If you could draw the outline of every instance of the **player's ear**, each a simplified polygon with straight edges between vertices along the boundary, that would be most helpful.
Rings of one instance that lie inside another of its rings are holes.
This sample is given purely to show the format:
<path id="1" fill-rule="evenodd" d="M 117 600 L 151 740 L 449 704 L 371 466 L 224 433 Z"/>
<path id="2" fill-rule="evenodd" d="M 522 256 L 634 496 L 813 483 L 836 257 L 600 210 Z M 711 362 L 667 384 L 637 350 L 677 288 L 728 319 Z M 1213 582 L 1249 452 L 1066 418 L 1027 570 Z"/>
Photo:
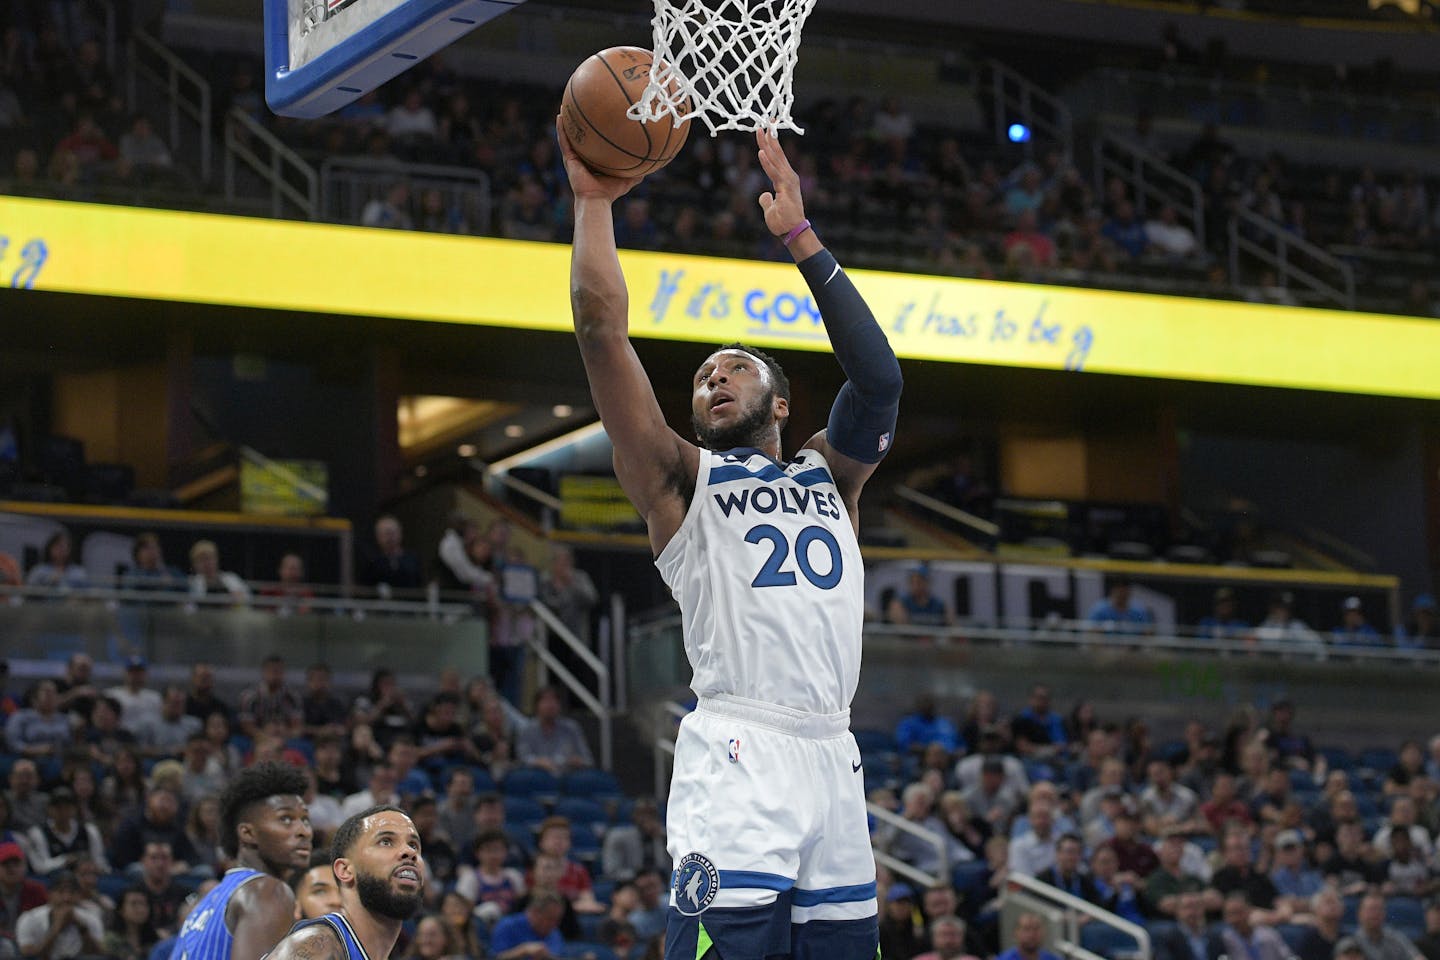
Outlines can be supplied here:
<path id="1" fill-rule="evenodd" d="M 788 399 L 777 394 L 774 398 L 772 405 L 772 412 L 776 420 L 783 422 L 787 421 L 789 417 L 789 403 Z"/>
<path id="2" fill-rule="evenodd" d="M 353 884 L 355 877 L 355 873 L 353 865 L 349 859 L 345 858 L 338 858 L 333 863 L 333 871 L 340 886 L 343 887 L 348 884 Z"/>
<path id="3" fill-rule="evenodd" d="M 256 832 L 254 825 L 247 821 L 242 820 L 237 824 L 236 833 L 240 846 L 252 845 L 257 843 Z"/>

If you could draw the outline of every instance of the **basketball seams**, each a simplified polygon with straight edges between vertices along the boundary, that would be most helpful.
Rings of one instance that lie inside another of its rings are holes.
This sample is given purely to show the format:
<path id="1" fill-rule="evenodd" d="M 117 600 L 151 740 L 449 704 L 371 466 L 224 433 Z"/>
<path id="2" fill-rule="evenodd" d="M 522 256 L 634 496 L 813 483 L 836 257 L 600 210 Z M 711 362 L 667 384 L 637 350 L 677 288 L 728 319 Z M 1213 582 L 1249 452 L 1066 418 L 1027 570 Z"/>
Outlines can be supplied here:
<path id="1" fill-rule="evenodd" d="M 575 147 L 587 164 L 600 173 L 624 177 L 637 177 L 652 173 L 670 162 L 688 139 L 689 128 L 680 130 L 672 118 L 663 139 L 646 124 L 627 118 L 628 108 L 636 103 L 629 86 L 636 86 L 635 95 L 639 97 L 641 82 L 627 78 L 648 65 L 652 70 L 655 62 L 651 52 L 640 48 L 620 47 L 601 51 L 588 58 L 567 80 L 562 97 L 562 110 L 571 129 Z M 590 60 L 598 61 L 621 95 L 617 98 Z M 620 141 L 638 141 L 639 135 L 645 137 L 644 156 Z M 622 70 L 607 58 L 613 54 L 630 66 Z M 639 129 L 638 135 L 631 130 L 637 124 Z"/>
<path id="2" fill-rule="evenodd" d="M 606 59 L 600 54 L 595 54 L 595 58 L 604 66 L 620 90 L 628 106 L 633 106 L 635 102 L 631 97 L 624 81 Z M 654 145 L 650 132 L 647 128 L 647 124 L 639 123 L 639 127 L 646 139 L 646 152 L 644 156 L 645 160 L 655 159 L 650 152 Z"/>

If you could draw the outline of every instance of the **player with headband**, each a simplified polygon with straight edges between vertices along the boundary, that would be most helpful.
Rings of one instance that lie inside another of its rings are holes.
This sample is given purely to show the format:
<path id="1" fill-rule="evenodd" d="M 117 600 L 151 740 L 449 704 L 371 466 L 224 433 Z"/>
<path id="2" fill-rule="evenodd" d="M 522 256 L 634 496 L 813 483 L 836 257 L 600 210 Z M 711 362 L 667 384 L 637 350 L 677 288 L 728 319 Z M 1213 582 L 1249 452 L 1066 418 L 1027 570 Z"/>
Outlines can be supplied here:
<path id="1" fill-rule="evenodd" d="M 595 404 L 613 443 L 616 477 L 646 522 L 657 566 L 680 606 L 698 708 L 680 724 L 667 820 L 668 843 L 674 864 L 666 957 L 699 960 L 713 947 L 724 960 L 788 956 L 829 960 L 873 960 L 878 949 L 877 903 L 859 754 L 849 730 L 849 708 L 859 679 L 864 575 L 856 534 L 860 491 L 892 444 L 902 383 L 898 361 L 868 306 L 805 218 L 799 179 L 773 135 L 757 133 L 760 164 L 775 187 L 758 198 L 768 229 L 786 244 L 808 285 L 847 381 L 835 399 L 827 424 L 789 460 L 782 456 L 781 433 L 789 416 L 790 386 L 780 365 L 762 351 L 739 343 L 722 346 L 703 361 L 692 380 L 691 419 L 698 446 L 670 429 L 628 336 L 628 297 L 614 239 L 612 205 L 639 181 L 597 176 L 578 159 L 561 130 L 559 135 L 576 204 L 571 286 L 575 328 Z"/>

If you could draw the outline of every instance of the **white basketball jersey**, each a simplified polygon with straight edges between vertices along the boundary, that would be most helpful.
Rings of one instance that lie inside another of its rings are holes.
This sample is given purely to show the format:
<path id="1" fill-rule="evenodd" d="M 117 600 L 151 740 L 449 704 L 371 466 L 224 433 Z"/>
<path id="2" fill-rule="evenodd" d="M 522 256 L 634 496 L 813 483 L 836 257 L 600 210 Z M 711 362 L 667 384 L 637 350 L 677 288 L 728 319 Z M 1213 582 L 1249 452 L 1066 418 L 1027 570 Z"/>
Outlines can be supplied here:
<path id="1" fill-rule="evenodd" d="M 743 448 L 720 454 L 701 449 L 694 497 L 680 528 L 655 562 L 681 609 L 686 651 L 693 670 L 692 687 L 698 696 L 731 695 L 808 713 L 837 714 L 848 710 L 859 680 L 864 574 L 859 548 L 849 516 L 822 454 L 804 449 L 793 460 L 780 465 L 758 450 Z"/>

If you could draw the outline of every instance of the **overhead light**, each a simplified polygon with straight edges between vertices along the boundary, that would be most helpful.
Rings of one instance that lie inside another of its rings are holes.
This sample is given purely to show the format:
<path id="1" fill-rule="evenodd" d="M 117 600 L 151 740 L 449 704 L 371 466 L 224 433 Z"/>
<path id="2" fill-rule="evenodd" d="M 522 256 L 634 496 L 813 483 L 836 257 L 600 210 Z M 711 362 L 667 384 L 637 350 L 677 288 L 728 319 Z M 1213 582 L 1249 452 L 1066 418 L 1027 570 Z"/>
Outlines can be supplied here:
<path id="1" fill-rule="evenodd" d="M 462 458 L 472 458 L 477 454 L 478 449 L 474 444 L 466 443 L 457 446 L 457 455 Z"/>
<path id="2" fill-rule="evenodd" d="M 507 438 L 516 439 L 523 437 L 525 434 L 525 428 L 519 424 L 509 424 L 504 429 L 504 433 Z"/>
<path id="3" fill-rule="evenodd" d="M 574 411 L 572 406 L 568 404 L 557 404 L 552 407 L 552 415 L 556 418 L 562 419 L 572 416 Z"/>
<path id="4" fill-rule="evenodd" d="M 414 472 L 417 477 L 425 477 L 428 473 L 428 467 L 423 464 L 416 466 Z"/>

